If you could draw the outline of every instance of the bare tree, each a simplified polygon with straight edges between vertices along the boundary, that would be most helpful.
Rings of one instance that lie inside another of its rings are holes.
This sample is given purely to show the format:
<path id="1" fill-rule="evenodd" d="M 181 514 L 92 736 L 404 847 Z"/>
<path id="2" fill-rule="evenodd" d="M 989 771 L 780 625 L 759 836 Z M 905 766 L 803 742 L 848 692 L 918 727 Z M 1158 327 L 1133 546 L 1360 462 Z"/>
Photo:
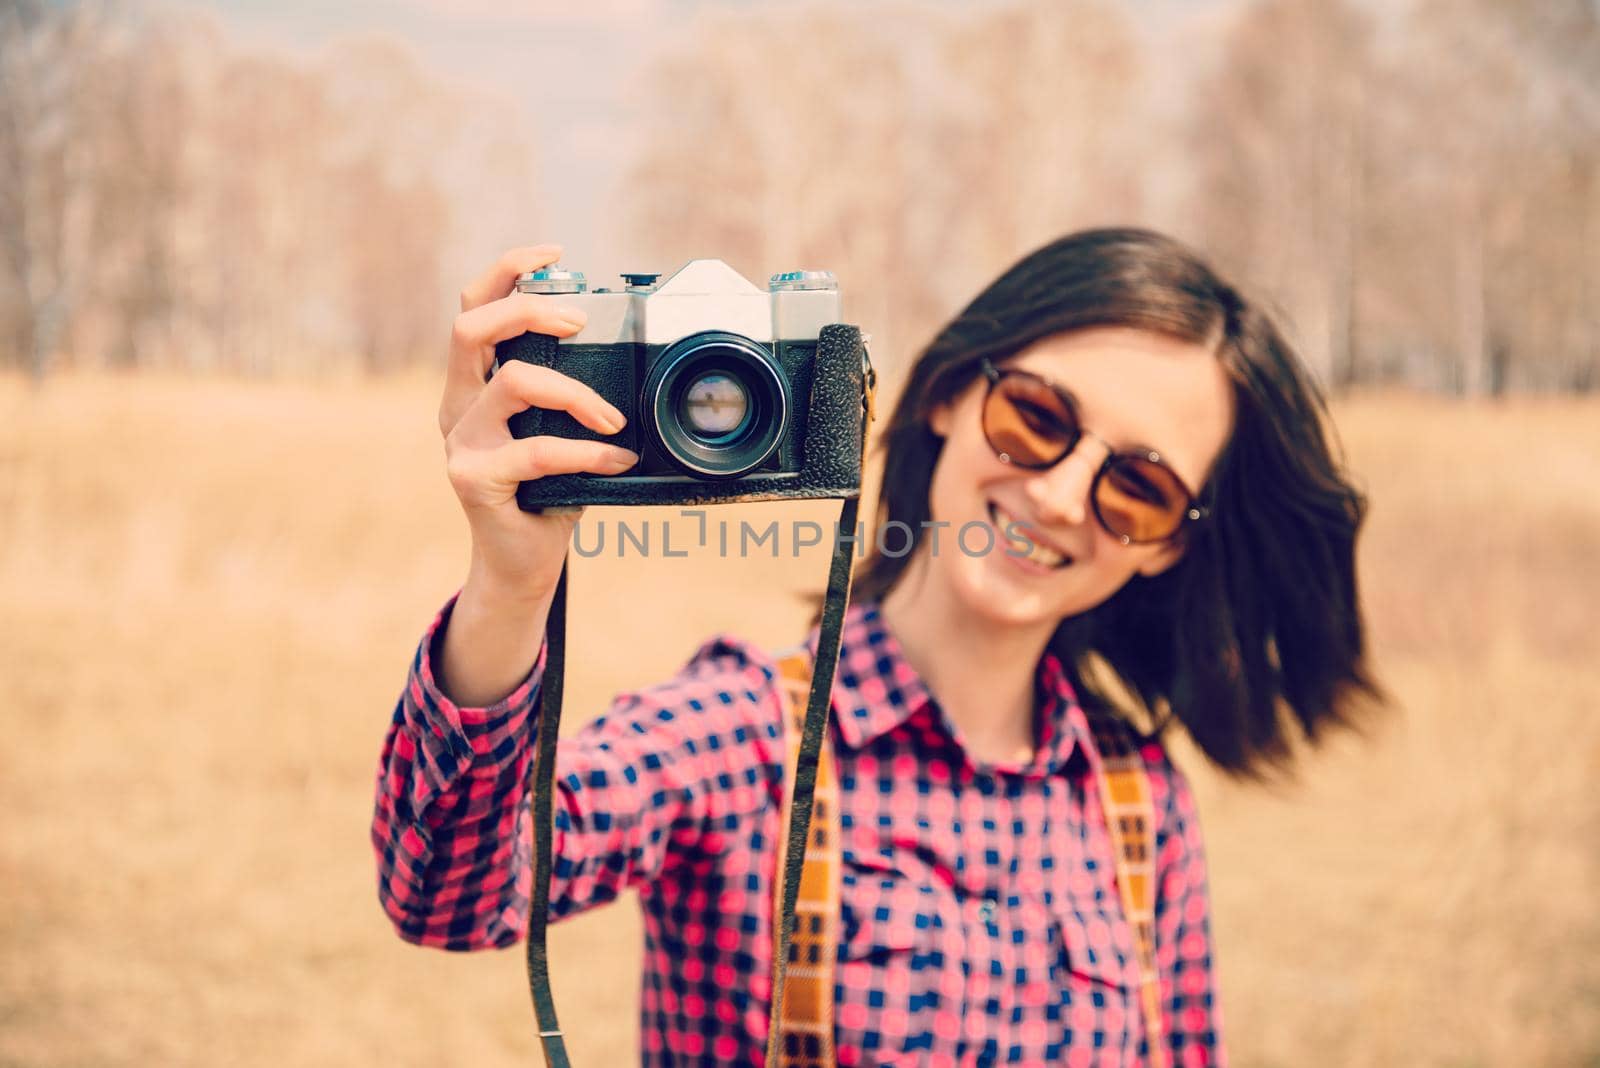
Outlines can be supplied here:
<path id="1" fill-rule="evenodd" d="M 1134 220 L 1140 213 L 1143 190 L 1140 175 L 1140 54 L 1126 20 L 1115 8 L 1090 0 L 1032 0 L 989 10 L 947 28 L 942 41 L 942 65 L 945 75 L 938 165 L 948 178 L 949 223 L 962 231 L 960 242 L 975 260 L 974 286 L 1026 251 L 1062 232 L 1084 226 Z"/>
<path id="2" fill-rule="evenodd" d="M 1498 0 L 1446 4 L 1429 0 L 1415 12 L 1407 73 L 1418 84 L 1407 126 L 1408 152 L 1428 157 L 1418 199 L 1432 208 L 1404 224 L 1413 231 L 1430 225 L 1448 232 L 1440 243 L 1442 276 L 1450 280 L 1454 359 L 1449 384 L 1465 393 L 1499 393 L 1514 382 L 1537 388 L 1568 388 L 1593 382 L 1596 371 L 1596 297 L 1600 290 L 1600 10 L 1579 0 L 1527 5 Z"/>
<path id="3" fill-rule="evenodd" d="M 445 311 L 429 298 L 444 290 L 441 263 L 452 215 L 436 172 L 442 161 L 456 158 L 457 101 L 435 90 L 414 56 L 387 38 L 367 38 L 345 43 L 326 66 L 326 96 L 331 118 L 320 174 L 336 224 L 322 239 L 339 252 L 336 284 L 341 310 L 363 369 L 372 374 L 412 363 L 444 333 Z"/>
<path id="4" fill-rule="evenodd" d="M 872 326 L 880 362 L 892 377 L 941 319 L 1001 266 L 1068 227 L 1132 215 L 1140 197 L 1126 140 L 1129 91 L 1137 71 L 1137 48 L 1114 9 L 1090 2 L 1030 2 L 971 15 L 934 15 L 921 8 L 876 5 L 870 13 L 815 5 L 795 12 L 708 16 L 685 48 L 661 63 L 649 83 L 643 151 L 628 190 L 635 231 L 666 263 L 689 253 L 720 255 L 748 274 L 796 264 L 824 265 L 839 273 L 852 317 Z M 763 91 L 781 70 L 778 91 Z"/>
<path id="5" fill-rule="evenodd" d="M 93 67 L 97 25 L 93 12 L 34 0 L 17 0 L 0 7 L 0 249 L 8 278 L 6 315 L 10 322 L 15 356 L 37 381 L 47 370 L 75 306 L 73 279 L 88 257 L 89 168 L 85 144 L 77 135 L 85 102 L 83 71 Z"/>
<path id="6" fill-rule="evenodd" d="M 941 320 L 1016 256 L 1070 228 L 1147 220 L 1152 199 L 1189 187 L 1179 227 L 1235 274 L 1260 281 L 1287 313 L 1303 352 L 1331 384 L 1392 377 L 1464 392 L 1600 388 L 1600 12 L 1590 0 L 1419 0 L 1410 16 L 1374 20 L 1350 0 L 1253 0 L 1194 23 L 1196 53 L 1216 47 L 1217 62 L 1191 87 L 1182 138 L 1169 145 L 1151 111 L 1157 71 L 1123 9 L 1095 0 L 1038 0 L 933 9 L 888 1 L 869 10 L 814 3 L 742 11 L 712 4 L 640 86 L 639 153 L 618 215 L 629 219 L 626 254 L 640 263 L 719 255 L 753 278 L 787 267 L 826 266 L 839 273 L 850 317 L 871 327 L 880 364 L 891 380 Z M 0 357 L 41 377 L 54 362 L 223 369 L 261 374 L 346 367 L 377 373 L 431 353 L 449 315 L 443 276 L 467 271 L 509 232 L 534 232 L 536 162 L 509 109 L 442 89 L 403 45 L 380 35 L 343 41 L 316 62 L 239 46 L 215 19 L 188 9 L 16 0 L 0 8 Z"/>
<path id="7" fill-rule="evenodd" d="M 1600 38 L 1594 6 L 1576 1 L 1534 6 L 1491 0 L 1421 3 L 1409 22 L 1396 22 L 1382 51 L 1367 20 L 1340 4 L 1265 0 L 1243 10 L 1229 35 L 1222 60 L 1201 94 L 1191 138 L 1199 164 L 1194 199 L 1208 246 L 1247 276 L 1266 279 L 1300 331 L 1302 347 L 1335 386 L 1370 377 L 1398 377 L 1470 394 L 1525 388 L 1570 388 L 1593 380 L 1597 259 L 1597 154 L 1600 144 Z"/>
<path id="8" fill-rule="evenodd" d="M 666 264 L 691 255 L 718 255 L 753 279 L 787 267 L 824 266 L 838 273 L 854 318 L 872 322 L 881 343 L 892 330 L 892 305 L 903 277 L 896 258 L 902 252 L 900 208 L 911 177 L 904 151 L 903 119 L 908 109 L 904 76 L 882 25 L 846 13 L 814 9 L 773 15 L 722 15 L 705 21 L 688 49 L 663 61 L 650 79 L 654 104 L 643 121 L 644 148 L 629 186 L 631 227 L 645 254 Z M 784 71 L 778 91 L 768 91 L 774 71 Z M 796 44 L 809 42 L 798 62 Z"/>
<path id="9" fill-rule="evenodd" d="M 215 21 L 188 10 L 40 2 L 0 7 L 0 251 L 8 284 L 0 288 L 0 326 L 12 339 L 1 355 L 44 375 L 56 354 L 86 364 L 224 369 L 259 374 L 352 367 L 372 372 L 400 366 L 432 352 L 447 323 L 440 267 L 453 238 L 453 174 L 501 167 L 523 203 L 529 201 L 527 152 L 497 121 L 492 145 L 475 124 L 462 122 L 460 95 L 442 90 L 405 49 L 381 37 L 342 42 L 319 65 L 234 44 Z"/>
<path id="10" fill-rule="evenodd" d="M 1373 66 L 1370 24 L 1342 0 L 1266 0 L 1244 9 L 1229 32 L 1217 67 L 1196 93 L 1189 141 L 1196 168 L 1194 211 L 1205 246 L 1237 274 L 1261 280 L 1295 325 L 1303 355 L 1324 379 L 1338 384 L 1355 378 L 1356 280 L 1366 149 L 1367 88 Z"/>
<path id="11" fill-rule="evenodd" d="M 67 356 L 93 351 L 110 366 L 146 366 L 171 352 L 184 297 L 178 222 L 194 179 L 185 162 L 185 139 L 196 99 L 187 57 L 195 53 L 193 20 L 160 14 L 107 22 L 99 30 L 96 62 L 82 74 L 83 103 L 76 134 L 88 154 L 88 191 L 92 260 L 82 264 L 72 286 L 85 298 L 73 314 Z"/>

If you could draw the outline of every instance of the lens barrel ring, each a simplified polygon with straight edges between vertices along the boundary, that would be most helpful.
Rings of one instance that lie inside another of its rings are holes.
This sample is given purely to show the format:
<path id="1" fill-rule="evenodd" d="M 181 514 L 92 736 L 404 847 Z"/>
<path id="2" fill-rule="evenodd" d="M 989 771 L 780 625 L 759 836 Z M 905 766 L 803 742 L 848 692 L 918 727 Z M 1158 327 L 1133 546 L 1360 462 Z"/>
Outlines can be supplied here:
<path id="1" fill-rule="evenodd" d="M 787 377 L 765 347 L 742 335 L 724 331 L 706 331 L 674 341 L 651 365 L 641 392 L 639 408 L 644 431 L 666 459 L 693 477 L 712 479 L 738 478 L 757 468 L 774 453 L 783 439 L 794 406 Z M 715 374 L 727 375 L 742 392 L 749 408 L 738 426 L 726 433 L 704 434 L 684 424 L 684 394 L 691 385 Z"/>

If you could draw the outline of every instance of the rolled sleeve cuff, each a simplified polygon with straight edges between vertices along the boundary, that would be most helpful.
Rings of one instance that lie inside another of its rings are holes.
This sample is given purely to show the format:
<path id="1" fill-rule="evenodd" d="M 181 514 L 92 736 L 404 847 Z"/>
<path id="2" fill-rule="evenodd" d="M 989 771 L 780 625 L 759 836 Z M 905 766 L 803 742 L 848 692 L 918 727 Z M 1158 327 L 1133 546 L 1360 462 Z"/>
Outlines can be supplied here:
<path id="1" fill-rule="evenodd" d="M 436 790 L 443 790 L 465 774 L 497 774 L 516 759 L 519 749 L 532 742 L 526 732 L 537 704 L 547 653 L 547 642 L 541 638 L 539 653 L 527 676 L 507 696 L 490 706 L 458 706 L 438 686 L 433 664 L 435 641 L 447 624 L 460 590 L 445 602 L 421 640 L 412 666 L 405 705 L 406 722 L 424 752 L 423 766 L 428 769 Z"/>

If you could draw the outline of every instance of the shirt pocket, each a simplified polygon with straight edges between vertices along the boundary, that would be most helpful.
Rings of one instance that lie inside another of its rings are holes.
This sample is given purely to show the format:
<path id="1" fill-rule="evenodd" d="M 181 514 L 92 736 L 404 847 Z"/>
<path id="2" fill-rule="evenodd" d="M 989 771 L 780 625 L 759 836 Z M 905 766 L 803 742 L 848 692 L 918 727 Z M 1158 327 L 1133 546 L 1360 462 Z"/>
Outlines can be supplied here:
<path id="1" fill-rule="evenodd" d="M 959 908 L 952 891 L 924 872 L 902 867 L 878 854 L 846 852 L 842 858 L 840 923 L 836 987 L 835 1034 L 842 1050 L 850 1049 L 839 1063 L 891 1065 L 924 1063 L 934 1054 L 954 1055 L 963 1005 L 940 990 L 952 970 L 959 974 L 964 948 Z"/>
<path id="2" fill-rule="evenodd" d="M 886 965 L 895 955 L 908 955 L 918 967 L 943 967 L 953 962 L 944 958 L 952 936 L 960 936 L 959 915 L 952 893 L 880 856 L 846 851 L 842 857 L 840 961 L 874 961 Z"/>
<path id="3" fill-rule="evenodd" d="M 1111 912 L 1099 902 L 1084 903 L 1059 896 L 1050 907 L 1058 955 L 1056 981 L 1068 1025 L 1075 1031 L 1092 1030 L 1098 1042 L 1131 1057 L 1143 1028 L 1139 1018 L 1139 969 L 1132 945 L 1125 944 L 1132 934 L 1112 901 Z"/>

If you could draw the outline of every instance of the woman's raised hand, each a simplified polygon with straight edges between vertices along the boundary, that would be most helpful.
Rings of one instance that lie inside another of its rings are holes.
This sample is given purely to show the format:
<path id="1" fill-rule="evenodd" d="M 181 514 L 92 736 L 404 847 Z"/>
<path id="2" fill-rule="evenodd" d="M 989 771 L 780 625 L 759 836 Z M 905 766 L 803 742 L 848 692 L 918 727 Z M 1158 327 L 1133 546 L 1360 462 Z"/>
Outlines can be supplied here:
<path id="1" fill-rule="evenodd" d="M 519 362 L 506 363 L 487 380 L 497 343 L 530 331 L 564 338 L 580 331 L 586 318 L 580 309 L 562 304 L 562 297 L 515 292 L 517 276 L 558 261 L 561 247 L 547 244 L 512 249 L 461 292 L 461 309 L 452 329 L 445 385 L 439 411 L 449 479 L 472 530 L 472 570 L 468 583 L 492 585 L 499 596 L 544 601 L 555 587 L 578 512 L 537 514 L 521 511 L 515 500 L 518 483 L 548 475 L 584 472 L 615 476 L 638 462 L 637 454 L 612 444 L 547 436 L 514 439 L 506 421 L 529 406 L 563 411 L 598 433 L 615 434 L 625 423 L 622 413 L 585 384 L 552 369 Z"/>

